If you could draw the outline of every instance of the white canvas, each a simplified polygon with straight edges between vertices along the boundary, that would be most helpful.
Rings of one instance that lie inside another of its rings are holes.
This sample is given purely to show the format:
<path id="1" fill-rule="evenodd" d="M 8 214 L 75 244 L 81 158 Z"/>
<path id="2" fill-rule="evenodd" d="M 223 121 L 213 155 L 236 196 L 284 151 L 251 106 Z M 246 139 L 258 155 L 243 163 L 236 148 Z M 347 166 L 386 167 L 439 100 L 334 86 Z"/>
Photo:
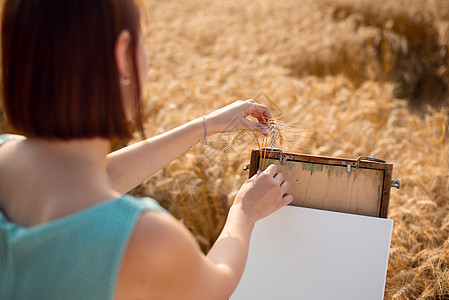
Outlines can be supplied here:
<path id="1" fill-rule="evenodd" d="M 274 300 L 302 299 L 321 300 L 362 300 L 378 300 L 383 299 L 392 228 L 393 224 L 392 220 L 288 206 L 256 223 L 252 236 L 247 264 L 242 279 L 230 300 Z"/>

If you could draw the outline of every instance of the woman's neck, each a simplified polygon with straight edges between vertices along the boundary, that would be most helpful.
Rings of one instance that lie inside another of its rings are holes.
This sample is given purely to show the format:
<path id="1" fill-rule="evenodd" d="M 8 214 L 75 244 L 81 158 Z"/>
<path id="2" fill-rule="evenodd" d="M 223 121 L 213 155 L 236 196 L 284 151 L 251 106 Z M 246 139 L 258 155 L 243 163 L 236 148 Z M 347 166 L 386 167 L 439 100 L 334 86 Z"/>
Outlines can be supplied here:
<path id="1" fill-rule="evenodd" d="M 35 152 L 39 156 L 46 160 L 52 161 L 63 162 L 64 165 L 72 165 L 76 168 L 82 166 L 84 167 L 89 166 L 99 170 L 102 174 L 106 175 L 106 156 L 109 151 L 110 143 L 108 140 L 97 138 L 92 139 L 83 139 L 64 141 L 52 141 L 37 139 L 30 139 L 26 140 L 27 146 Z"/>

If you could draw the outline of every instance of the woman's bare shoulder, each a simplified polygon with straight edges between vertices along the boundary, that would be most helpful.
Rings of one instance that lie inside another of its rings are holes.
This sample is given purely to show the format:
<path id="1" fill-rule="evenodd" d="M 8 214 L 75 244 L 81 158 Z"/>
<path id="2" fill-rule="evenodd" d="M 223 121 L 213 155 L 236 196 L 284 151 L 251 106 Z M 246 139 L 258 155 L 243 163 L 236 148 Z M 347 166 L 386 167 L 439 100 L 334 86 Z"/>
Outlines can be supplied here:
<path id="1" fill-rule="evenodd" d="M 145 211 L 140 217 L 130 239 L 122 264 L 117 287 L 116 299 L 131 299 L 135 298 L 156 299 L 201 299 L 201 282 L 207 272 L 207 260 L 201 251 L 192 234 L 181 223 L 171 216 L 165 213 L 154 211 Z"/>
<path id="2" fill-rule="evenodd" d="M 2 133 L 4 134 L 0 134 L 0 146 L 7 143 L 14 142 L 22 141 L 26 139 L 27 138 L 21 135 L 12 134 L 6 133 Z"/>
<path id="3" fill-rule="evenodd" d="M 6 165 L 5 164 L 8 163 L 7 165 L 11 165 L 13 160 L 17 157 L 17 158 L 21 158 L 20 157 L 17 153 L 18 146 L 26 139 L 24 136 L 9 134 L 0 134 L 0 163 L 4 162 L 3 163 L 2 165 Z"/>

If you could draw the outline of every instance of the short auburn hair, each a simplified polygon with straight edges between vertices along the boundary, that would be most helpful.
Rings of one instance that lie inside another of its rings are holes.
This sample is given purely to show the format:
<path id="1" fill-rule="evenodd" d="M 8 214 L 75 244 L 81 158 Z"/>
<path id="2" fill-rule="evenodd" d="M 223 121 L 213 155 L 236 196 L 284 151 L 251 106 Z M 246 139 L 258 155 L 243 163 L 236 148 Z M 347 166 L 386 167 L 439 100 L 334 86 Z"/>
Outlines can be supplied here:
<path id="1" fill-rule="evenodd" d="M 125 115 L 119 84 L 119 74 L 115 54 L 115 43 L 122 29 L 129 31 L 131 37 L 130 50 L 133 66 L 131 77 L 136 111 L 135 124 L 142 134 L 142 121 L 140 104 L 141 90 L 138 77 L 136 58 L 136 50 L 140 31 L 140 17 L 139 6 L 132 0 L 6 0 L 3 8 L 1 26 L 2 67 L 2 82 L 4 107 L 8 120 L 14 131 L 30 137 L 49 139 L 70 139 L 100 137 L 123 140 L 131 137 L 131 130 Z"/>

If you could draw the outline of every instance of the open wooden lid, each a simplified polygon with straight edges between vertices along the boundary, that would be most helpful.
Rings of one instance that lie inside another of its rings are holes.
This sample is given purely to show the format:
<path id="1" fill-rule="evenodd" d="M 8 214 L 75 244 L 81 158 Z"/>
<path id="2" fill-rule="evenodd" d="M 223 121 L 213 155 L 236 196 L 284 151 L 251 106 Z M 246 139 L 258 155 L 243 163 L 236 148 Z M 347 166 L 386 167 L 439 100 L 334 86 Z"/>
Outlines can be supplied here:
<path id="1" fill-rule="evenodd" d="M 279 170 L 290 183 L 289 194 L 293 195 L 294 201 L 289 205 L 376 217 L 387 218 L 393 165 L 379 159 L 364 157 L 352 159 L 285 153 L 278 149 L 263 149 L 262 151 L 252 150 L 249 172 L 250 178 L 260 169 L 264 169 L 270 164 L 276 164 Z"/>

